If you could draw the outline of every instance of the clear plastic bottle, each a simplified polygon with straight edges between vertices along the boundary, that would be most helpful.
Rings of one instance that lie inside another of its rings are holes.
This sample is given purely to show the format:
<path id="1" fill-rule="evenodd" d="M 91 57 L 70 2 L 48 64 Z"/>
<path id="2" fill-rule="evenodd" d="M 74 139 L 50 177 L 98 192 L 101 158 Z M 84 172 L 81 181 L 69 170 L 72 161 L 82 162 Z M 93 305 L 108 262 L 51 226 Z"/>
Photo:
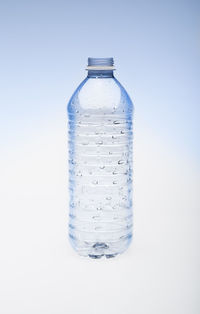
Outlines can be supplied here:
<path id="1" fill-rule="evenodd" d="M 133 105 L 131 100 L 126 91 L 113 75 L 113 58 L 88 58 L 88 75 L 76 90 L 72 96 L 68 104 L 69 138 L 69 192 L 70 196 L 69 233 L 70 241 L 74 249 L 81 255 L 93 258 L 98 258 L 105 256 L 108 258 L 113 257 L 127 249 L 132 237 L 132 142 L 133 134 L 132 127 Z"/>

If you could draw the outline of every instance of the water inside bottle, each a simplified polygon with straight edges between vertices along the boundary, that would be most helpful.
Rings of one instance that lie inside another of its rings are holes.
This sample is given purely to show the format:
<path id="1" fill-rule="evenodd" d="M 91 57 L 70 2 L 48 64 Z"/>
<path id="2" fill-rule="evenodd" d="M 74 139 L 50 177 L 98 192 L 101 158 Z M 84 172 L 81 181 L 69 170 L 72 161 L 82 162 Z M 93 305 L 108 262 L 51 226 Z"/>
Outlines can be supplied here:
<path id="1" fill-rule="evenodd" d="M 108 259 L 124 251 L 131 240 L 132 234 L 132 126 L 132 119 L 128 116 L 124 114 L 118 115 L 114 112 L 110 114 L 101 114 L 81 112 L 76 112 L 76 115 L 69 113 L 69 170 L 70 176 L 69 180 L 70 198 L 70 223 L 69 223 L 71 243 L 81 255 L 87 255 L 93 258 L 99 258 L 105 255 Z"/>

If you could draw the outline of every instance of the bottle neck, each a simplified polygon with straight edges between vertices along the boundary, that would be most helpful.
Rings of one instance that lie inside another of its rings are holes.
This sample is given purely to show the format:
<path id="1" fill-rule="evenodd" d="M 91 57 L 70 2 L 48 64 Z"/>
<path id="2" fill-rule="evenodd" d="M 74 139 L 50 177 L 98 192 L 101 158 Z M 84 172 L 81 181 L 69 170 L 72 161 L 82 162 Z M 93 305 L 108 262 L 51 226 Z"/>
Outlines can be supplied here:
<path id="1" fill-rule="evenodd" d="M 110 78 L 114 77 L 113 72 L 113 70 L 88 70 L 88 77 L 91 78 Z"/>

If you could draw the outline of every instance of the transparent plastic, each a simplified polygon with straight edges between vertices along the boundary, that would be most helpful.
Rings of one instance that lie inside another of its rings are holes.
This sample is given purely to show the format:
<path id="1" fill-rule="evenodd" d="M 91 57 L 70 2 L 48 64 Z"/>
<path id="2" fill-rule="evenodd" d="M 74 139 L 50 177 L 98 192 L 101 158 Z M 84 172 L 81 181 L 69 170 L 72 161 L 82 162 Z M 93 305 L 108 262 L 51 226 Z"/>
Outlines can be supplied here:
<path id="1" fill-rule="evenodd" d="M 114 76 L 112 70 L 89 70 L 86 78 L 75 91 L 68 104 L 69 142 L 69 193 L 70 197 L 69 212 L 69 235 L 70 241 L 74 249 L 81 255 L 93 258 L 98 258 L 105 256 L 108 258 L 113 257 L 127 249 L 132 237 L 132 144 L 133 132 L 132 128 L 133 108 L 132 102 L 126 91 Z"/>

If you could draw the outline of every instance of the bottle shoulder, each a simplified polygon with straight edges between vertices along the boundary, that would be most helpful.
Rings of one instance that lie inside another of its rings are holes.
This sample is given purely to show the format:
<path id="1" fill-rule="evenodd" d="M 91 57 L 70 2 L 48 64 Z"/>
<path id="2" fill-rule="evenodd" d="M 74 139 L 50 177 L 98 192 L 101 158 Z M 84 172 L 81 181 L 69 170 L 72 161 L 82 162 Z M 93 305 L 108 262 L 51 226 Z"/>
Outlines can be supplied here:
<path id="1" fill-rule="evenodd" d="M 134 110 L 134 105 L 128 93 L 121 83 L 115 78 L 114 79 L 116 83 L 120 89 L 121 93 L 121 97 L 122 97 L 124 102 L 128 104 L 132 111 Z"/>
<path id="2" fill-rule="evenodd" d="M 68 104 L 68 113 L 74 113 L 78 111 L 88 112 L 97 114 L 100 113 L 114 113 L 112 112 L 121 113 L 132 113 L 133 109 L 133 104 L 126 90 L 121 84 L 115 77 L 105 78 L 87 78 L 82 81 L 73 94 Z"/>

